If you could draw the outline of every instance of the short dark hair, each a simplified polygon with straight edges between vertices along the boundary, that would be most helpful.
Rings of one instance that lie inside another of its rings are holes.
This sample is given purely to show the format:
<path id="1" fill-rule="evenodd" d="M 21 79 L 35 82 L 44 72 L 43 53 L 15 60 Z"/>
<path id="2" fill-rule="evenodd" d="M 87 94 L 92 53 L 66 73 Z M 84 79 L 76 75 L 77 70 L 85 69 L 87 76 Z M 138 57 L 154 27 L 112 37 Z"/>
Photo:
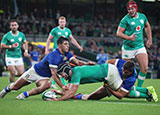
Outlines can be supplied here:
<path id="1" fill-rule="evenodd" d="M 126 70 L 127 70 L 133 73 L 134 71 L 135 66 L 134 62 L 130 61 L 128 61 L 123 65 L 123 69 Z"/>
<path id="2" fill-rule="evenodd" d="M 69 42 L 68 38 L 66 38 L 62 36 L 58 38 L 57 43 L 57 44 L 61 44 L 65 41 L 68 41 Z"/>
<path id="3" fill-rule="evenodd" d="M 17 23 L 19 22 L 15 19 L 11 19 L 10 22 L 11 25 L 11 22 L 17 22 Z"/>

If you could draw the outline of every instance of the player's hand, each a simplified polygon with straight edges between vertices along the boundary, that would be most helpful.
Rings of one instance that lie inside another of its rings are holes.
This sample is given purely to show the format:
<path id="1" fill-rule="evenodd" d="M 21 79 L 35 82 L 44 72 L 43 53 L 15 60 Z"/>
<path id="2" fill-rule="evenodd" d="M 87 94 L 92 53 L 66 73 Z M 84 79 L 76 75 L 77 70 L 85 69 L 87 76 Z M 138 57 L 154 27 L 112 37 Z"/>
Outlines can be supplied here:
<path id="1" fill-rule="evenodd" d="M 45 55 L 48 55 L 49 53 L 48 49 L 46 52 L 45 50 Z"/>
<path id="2" fill-rule="evenodd" d="M 148 40 L 146 44 L 146 47 L 149 48 L 150 48 L 150 47 L 152 44 L 152 40 Z"/>
<path id="3" fill-rule="evenodd" d="M 17 42 L 11 45 L 13 46 L 10 47 L 15 48 L 19 46 L 19 43 Z"/>
<path id="4" fill-rule="evenodd" d="M 62 90 L 65 91 L 69 89 L 70 88 L 66 85 L 64 85 L 63 87 L 62 85 Z"/>
<path id="5" fill-rule="evenodd" d="M 96 65 L 97 63 L 90 61 L 89 61 L 85 64 L 90 65 Z"/>
<path id="6" fill-rule="evenodd" d="M 83 51 L 83 47 L 81 47 L 79 49 L 81 53 Z"/>
<path id="7" fill-rule="evenodd" d="M 29 56 L 28 52 L 24 52 L 24 56 L 26 57 L 30 57 Z"/>
<path id="8" fill-rule="evenodd" d="M 130 35 L 128 40 L 133 41 L 135 40 L 137 36 L 134 34 L 131 35 L 131 37 Z"/>
<path id="9" fill-rule="evenodd" d="M 63 94 L 62 91 L 55 89 L 51 89 L 51 91 L 57 93 L 55 94 L 62 95 Z"/>

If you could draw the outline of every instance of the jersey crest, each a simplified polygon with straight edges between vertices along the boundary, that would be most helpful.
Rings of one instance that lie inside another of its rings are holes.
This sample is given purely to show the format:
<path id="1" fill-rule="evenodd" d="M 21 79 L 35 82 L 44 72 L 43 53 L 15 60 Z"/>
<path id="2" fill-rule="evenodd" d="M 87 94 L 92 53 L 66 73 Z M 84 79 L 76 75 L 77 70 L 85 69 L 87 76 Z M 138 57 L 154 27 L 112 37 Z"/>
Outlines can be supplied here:
<path id="1" fill-rule="evenodd" d="M 144 20 L 142 19 L 139 21 L 143 24 L 144 24 Z"/>
<path id="2" fill-rule="evenodd" d="M 20 36 L 18 39 L 21 43 L 22 39 Z"/>

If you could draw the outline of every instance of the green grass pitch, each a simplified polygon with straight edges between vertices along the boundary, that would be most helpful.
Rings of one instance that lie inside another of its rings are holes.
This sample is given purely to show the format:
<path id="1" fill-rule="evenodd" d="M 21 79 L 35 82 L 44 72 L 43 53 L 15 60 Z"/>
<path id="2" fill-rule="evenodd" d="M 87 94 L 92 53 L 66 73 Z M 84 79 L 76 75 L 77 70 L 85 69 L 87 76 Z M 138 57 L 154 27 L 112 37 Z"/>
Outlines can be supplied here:
<path id="1" fill-rule="evenodd" d="M 158 103 L 152 102 L 148 102 L 144 99 L 130 99 L 124 98 L 121 100 L 119 100 L 113 96 L 111 98 L 107 98 L 107 97 L 101 100 L 97 101 L 93 101 L 73 100 L 71 99 L 66 101 L 52 102 L 43 101 L 41 98 L 41 94 L 36 96 L 32 96 L 24 100 L 16 100 L 16 96 L 25 91 L 27 91 L 34 87 L 35 87 L 35 83 L 32 84 L 27 86 L 23 88 L 16 92 L 12 92 L 6 95 L 5 99 L 0 99 L 0 114 L 3 115 L 160 115 L 160 101 L 156 102 Z M 77 92 L 86 93 L 90 93 L 95 90 L 100 86 L 103 84 L 101 83 L 93 83 L 95 84 L 91 84 L 81 85 L 79 88 Z M 158 79 L 146 79 L 144 83 L 144 87 L 152 85 L 155 88 L 158 95 L 160 98 L 160 80 Z M 0 77 L 0 90 L 2 90 L 8 83 L 8 77 Z"/>

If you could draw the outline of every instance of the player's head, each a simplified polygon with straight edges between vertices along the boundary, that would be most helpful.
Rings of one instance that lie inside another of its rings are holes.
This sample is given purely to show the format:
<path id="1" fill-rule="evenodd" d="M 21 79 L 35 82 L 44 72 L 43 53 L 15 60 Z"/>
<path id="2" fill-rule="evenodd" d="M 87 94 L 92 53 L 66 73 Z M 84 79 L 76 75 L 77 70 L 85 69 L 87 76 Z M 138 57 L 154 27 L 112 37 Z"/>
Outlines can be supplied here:
<path id="1" fill-rule="evenodd" d="M 132 74 L 134 73 L 135 64 L 131 61 L 126 61 L 128 62 L 124 63 L 122 73 L 124 79 L 128 77 Z"/>
<path id="2" fill-rule="evenodd" d="M 69 40 L 66 38 L 61 36 L 57 41 L 58 47 L 61 53 L 64 54 L 64 53 L 69 51 Z"/>
<path id="3" fill-rule="evenodd" d="M 19 26 L 17 20 L 16 19 L 12 19 L 10 22 L 10 28 L 12 32 L 16 32 Z"/>
<path id="4" fill-rule="evenodd" d="M 62 30 L 65 26 L 66 24 L 66 18 L 64 16 L 60 16 L 58 20 L 59 25 Z"/>
<path id="5" fill-rule="evenodd" d="M 71 66 L 69 64 L 65 63 L 60 63 L 58 66 L 57 70 L 57 74 L 58 74 L 62 77 L 67 80 L 70 80 L 71 76 L 71 72 L 72 74 L 71 70 Z"/>
<path id="6" fill-rule="evenodd" d="M 129 15 L 132 17 L 136 16 L 136 12 L 138 11 L 138 7 L 135 1 L 131 0 L 126 4 L 126 5 Z"/>

